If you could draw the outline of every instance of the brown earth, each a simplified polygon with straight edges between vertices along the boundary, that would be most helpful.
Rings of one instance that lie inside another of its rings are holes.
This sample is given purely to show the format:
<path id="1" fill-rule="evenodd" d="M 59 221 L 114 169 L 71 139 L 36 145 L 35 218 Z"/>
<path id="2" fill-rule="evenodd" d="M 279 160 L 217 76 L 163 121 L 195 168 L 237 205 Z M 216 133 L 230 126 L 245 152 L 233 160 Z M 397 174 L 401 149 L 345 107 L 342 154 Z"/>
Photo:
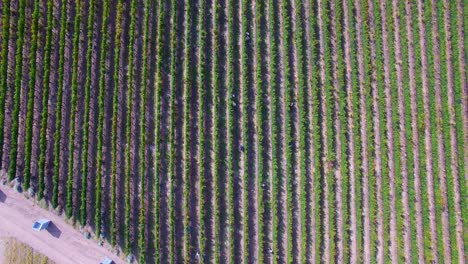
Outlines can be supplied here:
<path id="1" fill-rule="evenodd" d="M 0 186 L 0 240 L 8 237 L 12 237 L 24 243 L 26 243 L 52 260 L 58 263 L 97 263 L 107 255 L 117 263 L 124 263 L 119 257 L 112 253 L 107 246 L 102 247 L 92 240 L 88 240 L 77 230 L 63 221 L 61 217 L 39 207 L 37 203 L 33 200 L 29 200 L 5 186 Z M 52 223 L 47 231 L 36 232 L 32 230 L 32 224 L 36 220 L 43 217 L 52 220 Z"/>

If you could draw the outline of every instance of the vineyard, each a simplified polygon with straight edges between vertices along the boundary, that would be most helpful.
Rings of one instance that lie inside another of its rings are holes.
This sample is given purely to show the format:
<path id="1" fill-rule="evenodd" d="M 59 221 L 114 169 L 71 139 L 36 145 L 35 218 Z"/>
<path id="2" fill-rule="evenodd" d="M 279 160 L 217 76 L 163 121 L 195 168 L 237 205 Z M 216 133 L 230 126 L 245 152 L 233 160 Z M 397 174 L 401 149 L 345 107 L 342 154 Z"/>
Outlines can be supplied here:
<path id="1" fill-rule="evenodd" d="M 55 210 L 80 227 L 86 227 L 126 255 L 133 254 L 142 263 L 466 263 L 468 238 L 468 92 L 466 68 L 468 5 L 464 0 L 93 0 L 0 0 L 0 125 L 0 176 Z"/>

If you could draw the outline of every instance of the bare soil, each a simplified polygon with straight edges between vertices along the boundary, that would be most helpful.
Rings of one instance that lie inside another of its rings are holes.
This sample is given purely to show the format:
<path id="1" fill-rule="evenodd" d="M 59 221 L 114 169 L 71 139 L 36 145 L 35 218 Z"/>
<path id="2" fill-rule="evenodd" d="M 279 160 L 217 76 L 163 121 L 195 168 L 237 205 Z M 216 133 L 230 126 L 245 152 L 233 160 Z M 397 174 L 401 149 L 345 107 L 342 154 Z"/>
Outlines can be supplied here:
<path id="1" fill-rule="evenodd" d="M 412 14 L 412 2 L 405 2 L 405 13 L 407 37 L 409 70 L 410 81 L 409 86 L 410 86 L 411 108 L 411 122 L 413 151 L 414 165 L 414 184 L 415 196 L 416 224 L 415 229 L 416 229 L 418 260 L 422 264 L 424 261 L 424 240 L 422 212 L 422 202 L 420 176 L 421 176 L 420 147 L 419 143 L 420 141 L 419 130 L 417 125 L 418 117 L 418 113 L 416 96 L 415 60 L 413 31 Z M 423 82 L 427 90 L 427 76 L 424 76 L 425 80 Z M 427 75 L 427 64 L 423 68 Z M 429 120 L 429 115 L 426 116 Z"/>
<path id="2" fill-rule="evenodd" d="M 407 141 L 406 125 L 405 120 L 404 90 L 403 62 L 402 54 L 401 50 L 402 46 L 400 32 L 400 15 L 398 7 L 398 2 L 394 0 L 392 6 L 393 4 L 394 28 L 395 26 L 394 34 L 395 38 L 394 41 L 396 60 L 397 90 L 398 96 L 398 112 L 399 120 L 398 125 L 400 136 L 401 166 L 402 188 L 403 218 L 403 239 L 405 263 L 411 262 L 410 257 L 412 256 L 410 210 L 409 203 L 408 180 Z M 410 76 L 413 77 L 413 87 L 414 85 L 414 74 Z"/>
<path id="3" fill-rule="evenodd" d="M 218 209 L 218 223 L 219 229 L 217 237 L 217 241 L 222 241 L 219 245 L 219 263 L 228 263 L 230 254 L 230 222 L 229 218 L 230 214 L 230 207 L 229 202 L 230 194 L 226 195 L 229 191 L 230 181 L 228 170 L 228 107 L 227 103 L 229 98 L 227 85 L 228 73 L 227 64 L 228 40 L 227 1 L 220 0 L 217 5 L 216 15 L 218 36 L 216 36 L 217 42 L 217 59 L 218 63 L 217 67 L 218 75 L 217 85 L 219 90 L 218 97 L 219 102 L 216 110 L 217 120 L 217 132 L 216 139 L 219 143 L 217 145 L 217 158 L 218 162 L 216 168 L 218 187 L 221 190 L 226 190 L 223 192 L 218 192 L 217 197 Z"/>
<path id="4" fill-rule="evenodd" d="M 372 105 L 372 118 L 374 126 L 374 130 L 375 158 L 375 178 L 376 186 L 375 188 L 377 204 L 377 220 L 375 224 L 375 228 L 377 231 L 377 236 L 378 238 L 376 248 L 377 249 L 376 256 L 376 262 L 380 264 L 384 263 L 384 250 L 385 246 L 384 237 L 383 203 L 382 192 L 382 148 L 380 119 L 379 114 L 380 112 L 379 107 L 377 77 L 377 71 L 376 67 L 377 55 L 375 35 L 374 9 L 373 2 L 369 0 L 368 12 L 370 35 L 370 41 L 371 63 L 372 70 L 371 77 Z"/>
<path id="5" fill-rule="evenodd" d="M 319 54 L 319 68 L 320 72 L 319 83 L 320 90 L 319 95 L 320 106 L 319 115 L 321 115 L 321 120 L 318 122 L 322 124 L 320 128 L 321 134 L 321 141 L 322 145 L 321 154 L 321 159 L 322 169 L 320 178 L 322 191 L 320 195 L 321 219 L 321 224 L 322 230 L 320 231 L 321 235 L 320 250 L 321 262 L 326 263 L 330 263 L 330 241 L 329 218 L 329 209 L 328 200 L 329 194 L 327 177 L 329 174 L 329 166 L 324 166 L 327 162 L 328 153 L 327 148 L 328 143 L 327 138 L 327 127 L 324 121 L 327 115 L 326 96 L 326 86 L 325 54 L 325 41 L 324 32 L 326 29 L 324 25 L 323 9 L 323 5 L 322 1 L 317 1 L 317 9 L 319 14 L 318 18 Z"/>
<path id="6" fill-rule="evenodd" d="M 423 1 L 419 0 L 417 4 L 418 14 L 419 37 L 420 41 L 421 53 L 422 82 L 422 86 L 424 110 L 424 135 L 426 155 L 426 167 L 427 175 L 426 179 L 427 183 L 428 203 L 429 207 L 430 244 L 432 255 L 432 259 L 438 260 L 437 245 L 437 233 L 436 214 L 434 188 L 434 175 L 432 149 L 432 143 L 430 111 L 429 83 L 427 54 L 426 35 L 423 7 Z M 419 255 L 419 259 L 423 259 L 424 263 L 424 255 Z"/>
<path id="7" fill-rule="evenodd" d="M 86 239 L 83 234 L 76 230 L 71 226 L 63 221 L 61 217 L 54 214 L 39 207 L 35 201 L 26 199 L 23 195 L 17 193 L 5 186 L 0 186 L 0 240 L 8 237 L 12 237 L 22 242 L 26 243 L 52 260 L 58 263 L 97 263 L 107 255 L 117 263 L 124 263 L 119 257 L 111 253 L 107 246 L 101 247 L 95 241 Z M 35 220 L 43 217 L 52 220 L 52 223 L 48 230 L 38 232 L 32 230 L 32 225 Z"/>
<path id="8" fill-rule="evenodd" d="M 347 103 L 347 125 L 349 145 L 349 204 L 349 210 L 350 214 L 349 219 L 350 231 L 349 240 L 349 257 L 350 263 L 358 263 L 358 237 L 356 207 L 356 168 L 355 145 L 353 106 L 352 81 L 352 75 L 351 48 L 349 29 L 349 10 L 346 2 L 343 2 L 343 20 L 344 40 L 345 72 L 345 80 L 347 96 L 346 105 Z M 360 102 L 363 108 L 360 114 L 365 120 L 367 115 L 365 111 L 365 102 Z M 362 78 L 362 66 L 362 58 L 361 56 L 359 67 L 361 67 L 360 78 Z"/>
<path id="9" fill-rule="evenodd" d="M 186 164 L 184 154 L 186 140 L 184 128 L 185 128 L 185 110 L 186 106 L 185 97 L 185 87 L 183 81 L 184 72 L 185 42 L 186 17 L 185 16 L 185 1 L 179 0 L 177 2 L 176 14 L 174 24 L 175 35 L 177 36 L 177 41 L 174 45 L 174 57 L 173 74 L 182 78 L 174 78 L 174 96 L 173 103 L 174 111 L 173 115 L 174 123 L 174 141 L 173 146 L 174 152 L 173 156 L 174 160 L 174 180 L 173 184 L 174 192 L 173 204 L 174 208 L 174 239 L 173 254 L 175 263 L 181 263 L 186 261 L 186 240 L 187 234 L 184 227 L 187 213 L 186 210 L 185 187 L 187 182 L 184 171 Z"/>
<path id="10" fill-rule="evenodd" d="M 452 43 L 452 37 L 450 21 L 451 12 L 450 7 L 450 1 L 444 0 L 443 5 L 444 12 L 443 19 L 445 34 L 446 59 L 448 82 L 447 86 L 448 90 L 448 104 L 450 129 L 451 161 L 453 180 L 453 186 L 456 226 L 455 230 L 456 236 L 456 246 L 458 254 L 459 263 L 465 262 L 465 247 L 463 229 L 464 229 L 462 211 L 462 199 L 460 196 L 460 172 L 458 162 L 458 145 L 457 138 L 458 140 L 455 115 L 454 82 L 453 64 L 452 60 L 453 56 Z M 463 75 L 462 79 L 465 79 Z"/>
<path id="11" fill-rule="evenodd" d="M 336 231 L 334 239 L 336 253 L 335 251 L 334 261 L 342 264 L 344 256 L 344 242 L 343 197 L 342 193 L 343 186 L 342 169 L 341 147 L 342 149 L 341 132 L 340 107 L 339 91 L 341 87 L 339 83 L 338 53 L 339 45 L 340 45 L 336 30 L 338 22 L 336 10 L 336 4 L 334 0 L 331 0 L 330 5 L 331 40 L 332 76 L 333 90 L 332 94 L 334 103 L 332 116 L 333 124 L 334 139 L 330 139 L 334 144 L 334 150 L 336 159 L 333 167 L 334 181 L 335 211 L 335 218 Z"/>
<path id="12" fill-rule="evenodd" d="M 443 110 L 442 95 L 441 72 L 441 64 L 440 45 L 438 11 L 436 1 L 432 0 L 431 3 L 431 11 L 432 39 L 434 59 L 434 81 L 436 117 L 437 145 L 438 152 L 439 176 L 440 195 L 442 231 L 442 241 L 444 252 L 444 259 L 451 261 L 450 236 L 449 215 L 448 208 L 447 185 L 447 173 L 446 169 L 447 164 L 446 159 L 446 149 L 443 132 Z"/>
<path id="13" fill-rule="evenodd" d="M 283 57 L 284 59 L 283 39 L 283 35 L 281 32 L 281 13 L 282 1 L 273 1 L 271 14 L 274 14 L 272 25 L 273 36 L 272 36 L 274 43 L 278 46 L 274 47 L 278 54 L 275 54 L 275 60 L 277 60 L 276 79 L 272 81 L 277 84 L 273 93 L 277 103 L 275 112 L 276 120 L 271 121 L 277 124 L 276 139 L 275 139 L 277 143 L 275 156 L 278 160 L 277 162 L 278 166 L 276 174 L 272 176 L 277 178 L 276 207 L 277 220 L 275 241 L 277 254 L 276 258 L 279 263 L 286 263 L 288 258 L 288 239 L 287 232 L 288 224 L 287 189 L 286 162 L 285 150 L 286 146 L 285 133 L 286 135 L 285 116 L 285 105 L 284 101 L 285 93 L 285 83 Z"/>
<path id="14" fill-rule="evenodd" d="M 388 143 L 387 144 L 387 149 L 389 180 L 390 217 L 390 240 L 389 247 L 390 261 L 394 262 L 398 261 L 398 239 L 396 203 L 395 172 L 395 144 L 394 133 L 393 112 L 391 92 L 392 87 L 391 84 L 391 67 L 390 62 L 389 37 L 386 12 L 388 7 L 384 1 L 381 1 L 380 4 L 382 33 L 383 47 L 384 80 L 385 98 L 386 126 Z"/>
<path id="15" fill-rule="evenodd" d="M 366 94 L 366 87 L 364 63 L 363 34 L 362 12 L 361 1 L 355 1 L 356 19 L 356 31 L 357 49 L 358 55 L 357 59 L 358 63 L 358 76 L 360 107 L 359 111 L 360 117 L 360 130 L 362 153 L 362 163 L 361 167 L 362 173 L 362 187 L 361 195 L 362 193 L 363 235 L 363 243 L 362 262 L 368 264 L 371 260 L 371 230 L 370 213 L 369 188 L 369 152 L 367 124 L 368 120 L 367 119 Z M 351 207 L 351 213 L 353 210 L 352 205 Z M 350 223 L 354 223 L 352 219 Z M 351 262 L 353 262 L 353 258 L 351 258 Z"/>

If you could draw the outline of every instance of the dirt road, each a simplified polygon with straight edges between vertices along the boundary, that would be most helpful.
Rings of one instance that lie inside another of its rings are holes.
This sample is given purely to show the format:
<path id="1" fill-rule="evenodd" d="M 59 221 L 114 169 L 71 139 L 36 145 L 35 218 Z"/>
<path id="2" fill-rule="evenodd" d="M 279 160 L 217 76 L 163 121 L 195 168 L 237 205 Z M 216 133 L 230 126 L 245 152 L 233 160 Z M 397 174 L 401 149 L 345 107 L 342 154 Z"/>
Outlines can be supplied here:
<path id="1" fill-rule="evenodd" d="M 97 263 L 107 255 L 117 263 L 125 263 L 105 248 L 100 246 L 94 240 L 88 240 L 78 231 L 71 226 L 65 223 L 62 218 L 52 213 L 41 208 L 32 200 L 28 200 L 21 194 L 16 193 L 11 189 L 5 186 L 0 186 L 0 241 L 8 237 L 13 237 L 22 242 L 26 243 L 30 246 L 48 257 L 57 263 Z M 38 232 L 32 230 L 32 225 L 35 220 L 42 217 L 49 218 L 53 224 L 49 226 L 49 230 Z M 3 254 L 0 254 L 1 259 Z"/>

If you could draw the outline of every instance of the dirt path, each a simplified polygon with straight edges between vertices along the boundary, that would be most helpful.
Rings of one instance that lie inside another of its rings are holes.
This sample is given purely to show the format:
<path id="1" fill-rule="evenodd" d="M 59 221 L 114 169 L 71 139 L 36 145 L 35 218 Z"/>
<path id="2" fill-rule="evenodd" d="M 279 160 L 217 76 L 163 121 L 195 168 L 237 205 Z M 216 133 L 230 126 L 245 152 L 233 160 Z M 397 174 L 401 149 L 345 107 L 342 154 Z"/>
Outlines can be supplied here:
<path id="1" fill-rule="evenodd" d="M 451 262 L 450 233 L 447 190 L 446 152 L 446 148 L 444 140 L 443 127 L 443 110 L 442 95 L 441 72 L 441 65 L 440 46 L 438 12 L 436 1 L 432 0 L 430 1 L 431 9 L 431 14 L 433 54 L 434 54 L 434 81 L 436 117 L 436 125 L 437 141 L 439 172 L 440 197 L 442 230 L 442 242 L 444 250 L 444 259 Z"/>
<path id="2" fill-rule="evenodd" d="M 330 0 L 330 17 L 331 38 L 332 76 L 333 90 L 332 94 L 334 103 L 332 107 L 333 111 L 332 115 L 334 140 L 332 140 L 335 154 L 335 159 L 333 162 L 332 168 L 335 180 L 334 187 L 336 223 L 336 231 L 334 239 L 336 252 L 335 253 L 335 261 L 342 264 L 344 256 L 344 237 L 343 202 L 343 193 L 342 156 L 341 152 L 342 146 L 341 134 L 340 105 L 341 104 L 339 95 L 341 87 L 339 81 L 340 77 L 338 51 L 341 46 L 340 40 L 338 36 L 337 27 L 340 22 L 336 10 L 336 5 L 335 0 Z"/>
<path id="3" fill-rule="evenodd" d="M 4 254 L 5 248 L 5 241 L 4 239 L 0 239 L 0 263 L 4 263 L 4 256 L 5 252 Z"/>
<path id="4" fill-rule="evenodd" d="M 463 220 L 461 206 L 460 187 L 458 158 L 459 154 L 458 149 L 456 121 L 455 113 L 454 84 L 454 78 L 452 56 L 453 58 L 452 43 L 452 37 L 450 19 L 451 14 L 450 9 L 450 2 L 446 0 L 443 1 L 444 16 L 443 21 L 445 33 L 446 58 L 448 83 L 447 85 L 448 91 L 448 100 L 450 141 L 451 149 L 451 160 L 453 179 L 453 186 L 456 228 L 457 229 L 451 231 L 456 231 L 457 250 L 459 263 L 463 263 L 465 262 Z M 465 79 L 463 74 L 463 79 Z"/>
<path id="5" fill-rule="evenodd" d="M 217 99 L 215 123 L 216 123 L 216 153 L 216 165 L 217 181 L 218 187 L 226 192 L 218 192 L 217 197 L 218 225 L 217 240 L 225 243 L 219 243 L 219 257 L 218 259 L 220 263 L 229 263 L 230 253 L 230 200 L 229 202 L 230 195 L 229 190 L 230 180 L 228 170 L 228 143 L 228 90 L 227 83 L 228 71 L 227 66 L 228 38 L 227 1 L 220 0 L 216 6 L 216 12 L 217 30 L 215 30 L 215 48 L 217 56 L 215 61 L 217 62 L 216 69 L 218 72 L 218 79 L 215 78 L 216 95 Z"/>
<path id="6" fill-rule="evenodd" d="M 213 68 L 213 61 L 214 57 L 213 46 L 213 0 L 204 0 L 202 6 L 202 21 L 205 34 L 201 41 L 201 62 L 201 91 L 201 121 L 201 145 L 200 149 L 201 153 L 201 175 L 202 189 L 200 194 L 202 201 L 203 219 L 201 219 L 202 223 L 201 237 L 202 243 L 201 243 L 203 255 L 203 263 L 215 263 L 215 252 L 216 248 L 215 235 L 215 190 L 214 167 L 215 157 L 213 151 L 215 146 L 214 139 L 214 100 L 213 96 L 214 92 L 213 79 L 214 79 Z"/>
<path id="7" fill-rule="evenodd" d="M 430 246 L 432 254 L 432 259 L 437 260 L 438 258 L 438 254 L 437 250 L 438 246 L 435 202 L 434 185 L 434 180 L 433 157 L 431 128 L 430 107 L 429 84 L 429 71 L 427 57 L 426 32 L 424 17 L 423 2 L 422 0 L 418 0 L 417 6 L 418 12 L 419 38 L 421 52 L 422 84 L 424 111 L 424 134 L 426 157 L 426 165 L 427 177 L 426 175 L 429 210 L 430 234 Z M 419 259 L 423 258 L 424 263 L 424 255 L 419 255 Z M 421 244 L 421 241 L 417 242 Z"/>
<path id="8" fill-rule="evenodd" d="M 174 240 L 173 251 L 175 263 L 181 263 L 186 261 L 185 251 L 186 235 L 184 228 L 187 212 L 186 213 L 185 188 L 186 182 L 184 169 L 186 165 L 184 154 L 186 140 L 185 137 L 185 126 L 184 122 L 185 112 L 185 92 L 183 80 L 185 78 L 183 65 L 185 60 L 185 23 L 186 19 L 185 14 L 185 0 L 178 0 L 175 9 L 174 33 L 177 38 L 174 49 L 174 57 L 173 74 L 178 77 L 174 79 L 174 94 L 175 96 L 173 104 L 174 108 L 174 147 L 173 145 L 174 153 L 174 180 L 173 184 L 174 192 L 173 204 L 174 208 Z"/>
<path id="9" fill-rule="evenodd" d="M 272 36 L 270 40 L 271 50 L 271 64 L 275 66 L 270 68 L 272 76 L 272 100 L 273 117 L 272 120 L 272 129 L 274 137 L 273 141 L 273 160 L 277 160 L 273 166 L 274 192 L 274 207 L 276 216 L 274 222 L 274 236 L 275 246 L 274 250 L 277 254 L 276 258 L 278 262 L 283 263 L 287 262 L 288 239 L 287 234 L 288 221 L 287 216 L 287 201 L 286 171 L 285 142 L 284 137 L 286 128 L 285 125 L 284 85 L 284 72 L 283 59 L 284 53 L 282 48 L 281 17 L 281 13 L 282 1 L 273 1 L 271 7 L 270 15 Z"/>
<path id="10" fill-rule="evenodd" d="M 291 258 L 293 263 L 300 263 L 302 255 L 302 235 L 301 184 L 301 160 L 300 137 L 300 131 L 301 127 L 300 123 L 299 102 L 298 94 L 299 90 L 298 77 L 298 69 L 299 65 L 297 55 L 297 49 L 296 36 L 297 32 L 296 9 L 296 3 L 292 0 L 288 0 L 284 6 L 283 21 L 285 31 L 285 47 L 287 47 L 285 58 L 285 64 L 289 70 L 286 74 L 287 81 L 286 86 L 289 84 L 286 97 L 288 117 L 289 121 L 286 138 L 288 143 L 288 152 L 287 156 L 290 161 L 288 164 L 288 175 L 290 175 L 289 183 L 291 192 L 291 241 Z"/>
<path id="11" fill-rule="evenodd" d="M 322 191 L 320 197 L 321 203 L 321 224 L 322 228 L 321 232 L 322 236 L 320 246 L 321 262 L 326 263 L 330 263 L 330 241 L 329 218 L 329 209 L 328 200 L 329 194 L 327 177 L 329 174 L 328 166 L 326 166 L 328 154 L 327 148 L 328 144 L 327 133 L 327 126 L 324 121 L 327 117 L 326 92 L 326 82 L 325 55 L 325 40 L 324 32 L 326 29 L 324 23 L 324 12 L 322 0 L 317 0 L 317 7 L 319 14 L 318 18 L 319 42 L 319 68 L 320 72 L 319 83 L 320 90 L 319 95 L 321 120 L 318 121 L 322 123 L 321 129 L 321 141 L 322 145 L 321 154 L 321 160 L 322 168 L 321 177 Z"/>
<path id="12" fill-rule="evenodd" d="M 302 105 L 305 113 L 301 121 L 304 127 L 304 131 L 303 135 L 305 142 L 304 158 L 305 162 L 305 181 L 303 190 L 306 196 L 305 201 L 305 245 L 304 249 L 305 258 L 303 261 L 306 263 L 316 263 L 316 243 L 317 239 L 315 235 L 317 230 L 315 214 L 316 210 L 315 185 L 315 168 L 317 167 L 316 144 L 316 138 L 317 132 L 312 132 L 318 130 L 317 121 L 317 117 L 314 113 L 318 106 L 316 101 L 317 97 L 314 93 L 317 85 L 316 80 L 317 75 L 315 61 L 317 53 L 316 46 L 316 40 L 311 38 L 315 31 L 316 20 L 311 18 L 315 7 L 315 3 L 305 2 L 298 1 L 299 18 L 302 24 L 302 54 L 298 54 L 303 57 L 303 69 L 301 74 L 305 76 L 306 86 L 302 89 L 305 89 Z"/>
<path id="13" fill-rule="evenodd" d="M 273 257 L 269 250 L 273 248 L 273 229 L 272 194 L 272 129 L 271 131 L 272 121 L 271 88 L 270 84 L 271 78 L 269 69 L 270 57 L 269 16 L 268 18 L 269 6 L 268 0 L 258 1 L 258 8 L 256 14 L 256 18 L 258 22 L 258 29 L 256 32 L 256 39 L 259 51 L 256 56 L 257 60 L 257 74 L 256 79 L 258 83 L 258 99 L 257 103 L 258 107 L 259 125 L 258 135 L 262 135 L 259 142 L 259 183 L 261 187 L 259 187 L 260 196 L 259 198 L 261 206 L 259 211 L 260 225 L 259 230 L 262 234 L 259 244 L 259 261 L 265 263 L 273 263 Z"/>
<path id="14" fill-rule="evenodd" d="M 388 156 L 389 182 L 390 215 L 390 243 L 389 247 L 390 261 L 395 264 L 398 260 L 398 235 L 397 224 L 396 199 L 395 176 L 395 148 L 393 114 L 391 92 L 392 87 L 391 84 L 391 73 L 390 56 L 388 36 L 387 19 L 386 13 L 388 7 L 384 1 L 380 1 L 381 21 L 382 28 L 383 50 L 384 76 L 385 99 L 386 119 L 386 125 L 388 144 L 388 152 L 386 155 Z"/>
<path id="15" fill-rule="evenodd" d="M 369 264 L 371 260 L 371 230 L 370 215 L 369 186 L 369 162 L 368 153 L 369 145 L 368 147 L 367 122 L 366 95 L 366 87 L 364 63 L 364 55 L 362 35 L 363 35 L 362 28 L 361 0 L 355 0 L 356 20 L 356 30 L 357 50 L 358 54 L 357 58 L 358 64 L 358 80 L 360 97 L 359 99 L 360 107 L 359 111 L 360 119 L 360 134 L 362 142 L 362 192 L 362 198 L 363 230 L 363 246 L 362 259 L 363 263 Z M 353 214 L 353 208 L 356 205 L 351 205 L 351 214 Z M 352 264 L 353 262 L 354 258 L 350 258 Z M 353 145 L 350 141 L 350 145 L 353 146 Z M 345 11 L 345 17 L 347 14 Z M 350 179 L 352 183 L 354 181 Z"/>
<path id="16" fill-rule="evenodd" d="M 348 138 L 349 142 L 349 201 L 350 206 L 349 211 L 350 214 L 349 219 L 349 228 L 350 232 L 349 241 L 349 259 L 350 263 L 358 263 L 358 257 L 357 217 L 356 212 L 356 167 L 354 125 L 354 118 L 353 114 L 354 112 L 352 98 L 353 100 L 352 87 L 352 72 L 351 51 L 351 47 L 349 29 L 350 29 L 349 22 L 349 12 L 347 2 L 343 0 L 343 22 L 345 69 L 345 81 L 347 97 L 346 103 L 348 111 L 347 118 L 347 129 L 349 134 Z M 366 114 L 365 109 L 366 105 L 364 101 L 361 104 L 363 108 L 360 114 L 366 119 Z M 359 77 L 363 79 L 362 58 L 361 56 L 359 63 L 360 70 L 360 75 Z M 362 89 L 364 84 L 362 81 L 361 85 Z M 362 45 L 360 50 L 362 53 Z"/>
<path id="17" fill-rule="evenodd" d="M 58 263 L 96 263 L 106 256 L 110 257 L 117 263 L 125 263 L 109 251 L 104 247 L 100 247 L 95 241 L 85 239 L 83 235 L 68 224 L 64 223 L 62 218 L 37 206 L 32 200 L 28 200 L 21 195 L 17 193 L 5 186 L 0 186 L 0 239 L 8 237 L 14 237 L 22 242 L 26 243 L 51 259 Z M 42 216 L 51 220 L 53 224 L 48 231 L 36 232 L 31 229 L 32 223 Z"/>
<path id="18" fill-rule="evenodd" d="M 258 161 L 257 110 L 256 97 L 258 97 L 256 75 L 256 49 L 255 44 L 256 30 L 255 17 L 256 13 L 255 9 L 255 5 L 247 1 L 243 8 L 244 26 L 243 30 L 245 35 L 250 34 L 243 39 L 243 54 L 245 54 L 243 62 L 244 79 L 243 80 L 243 91 L 245 95 L 245 104 L 244 111 L 246 116 L 244 119 L 244 131 L 246 146 L 246 168 L 245 172 L 248 177 L 246 178 L 247 194 L 247 239 L 248 243 L 247 248 L 247 256 L 246 261 L 249 263 L 257 263 L 259 255 L 258 249 L 259 241 L 259 226 L 258 221 L 259 217 L 258 194 Z"/>
<path id="19" fill-rule="evenodd" d="M 169 54 L 171 25 L 170 21 L 172 9 L 171 1 L 163 1 L 160 6 L 161 10 L 160 24 L 160 39 L 158 51 L 161 58 L 158 65 L 158 70 L 159 74 L 157 83 L 158 117 L 156 125 L 159 126 L 157 138 L 158 150 L 157 164 L 158 163 L 157 171 L 159 174 L 159 197 L 155 198 L 159 200 L 159 215 L 155 216 L 159 218 L 159 240 L 157 245 L 159 248 L 159 261 L 171 260 L 171 206 L 170 201 L 172 193 L 171 190 L 171 180 L 169 164 L 170 160 L 170 142 L 171 138 L 170 131 L 170 127 L 171 123 L 170 116 L 171 111 L 170 106 L 170 69 L 171 63 L 170 56 L 162 56 L 165 54 Z M 190 181 L 196 187 L 199 179 L 190 175 Z M 192 197 L 192 190 L 190 190 L 190 195 L 193 204 L 198 202 L 197 197 Z M 191 167 L 193 173 L 198 176 L 198 172 L 195 168 Z M 190 219 L 192 219 L 192 208 L 190 208 Z M 192 136 L 197 138 L 198 134 L 195 132 Z M 191 222 L 192 232 L 199 232 L 194 230 Z M 161 34 L 166 31 L 169 34 Z M 190 233 L 188 237 L 194 237 Z"/>
<path id="20" fill-rule="evenodd" d="M 372 98 L 372 113 L 374 129 L 375 159 L 375 176 L 376 188 L 375 186 L 377 205 L 377 217 L 376 225 L 378 241 L 377 242 L 376 262 L 380 264 L 384 264 L 384 250 L 385 246 L 384 237 L 383 200 L 382 195 L 382 151 L 381 130 L 379 114 L 380 113 L 379 104 L 379 99 L 377 79 L 377 55 L 375 35 L 374 8 L 373 1 L 369 1 L 368 12 L 369 19 L 370 37 L 371 69 L 372 68 L 371 84 Z"/>
<path id="21" fill-rule="evenodd" d="M 61 156 L 59 162 L 59 173 L 60 171 L 59 179 L 58 200 L 63 209 L 67 204 L 66 198 L 67 194 L 67 188 L 68 164 L 70 152 L 69 147 L 70 122 L 71 114 L 71 94 L 73 62 L 73 53 L 75 49 L 73 46 L 73 37 L 74 23 L 74 18 L 76 14 L 76 6 L 72 1 L 68 1 L 68 4 L 66 12 L 67 20 L 67 27 L 65 37 L 64 63 L 63 84 L 65 88 L 63 96 L 63 111 L 61 125 L 60 139 L 61 145 L 59 151 Z"/>
<path id="22" fill-rule="evenodd" d="M 420 162 L 419 129 L 417 125 L 418 119 L 418 110 L 416 90 L 415 54 L 414 49 L 414 41 L 413 32 L 412 13 L 413 15 L 412 6 L 414 4 L 406 0 L 405 5 L 405 13 L 407 37 L 409 70 L 410 82 L 409 82 L 411 106 L 411 120 L 412 138 L 414 165 L 414 182 L 416 222 L 415 230 L 416 228 L 418 259 L 419 263 L 424 263 L 424 235 L 422 213 L 421 185 L 420 180 L 421 173 Z M 427 85 L 427 76 L 425 76 L 426 79 L 424 85 Z M 430 118 L 428 114 L 426 118 Z"/>
<path id="23" fill-rule="evenodd" d="M 399 120 L 398 124 L 400 135 L 401 166 L 402 188 L 403 218 L 403 229 L 404 259 L 405 263 L 409 263 L 411 260 L 412 252 L 411 241 L 412 243 L 411 236 L 410 210 L 409 203 L 408 180 L 407 142 L 405 116 L 404 93 L 403 89 L 405 89 L 404 84 L 403 66 L 401 38 L 400 33 L 400 16 L 398 4 L 398 1 L 394 0 L 392 1 L 394 22 L 394 40 L 396 60 L 397 89 L 398 113 Z M 409 76 L 411 76 L 413 80 L 413 87 L 414 85 L 414 74 Z M 414 102 L 413 106 L 417 106 Z"/>
<path id="24" fill-rule="evenodd" d="M 244 179 L 244 150 L 243 146 L 244 142 L 243 133 L 244 121 L 243 108 L 244 100 L 242 90 L 243 84 L 242 73 L 241 48 L 244 38 L 241 34 L 242 30 L 241 11 L 241 3 L 234 1 L 231 6 L 231 14 L 230 47 L 231 51 L 230 56 L 230 82 L 231 89 L 230 94 L 231 100 L 230 117 L 232 130 L 231 131 L 231 161 L 233 198 L 233 244 L 233 263 L 240 263 L 245 261 L 244 244 L 244 194 L 245 190 Z"/>
<path id="25" fill-rule="evenodd" d="M 466 74 L 466 56 L 465 52 L 466 46 L 464 46 L 465 42 L 465 32 L 464 32 L 466 24 L 464 24 L 464 18 L 466 17 L 464 11 L 464 0 L 458 0 L 457 11 L 457 18 L 458 22 L 457 24 L 458 46 L 459 54 L 458 58 L 459 62 L 459 68 L 461 79 L 462 101 L 465 103 L 462 103 L 463 129 L 464 137 L 464 149 L 465 177 L 465 181 L 468 181 L 468 117 L 468 90 Z"/>

